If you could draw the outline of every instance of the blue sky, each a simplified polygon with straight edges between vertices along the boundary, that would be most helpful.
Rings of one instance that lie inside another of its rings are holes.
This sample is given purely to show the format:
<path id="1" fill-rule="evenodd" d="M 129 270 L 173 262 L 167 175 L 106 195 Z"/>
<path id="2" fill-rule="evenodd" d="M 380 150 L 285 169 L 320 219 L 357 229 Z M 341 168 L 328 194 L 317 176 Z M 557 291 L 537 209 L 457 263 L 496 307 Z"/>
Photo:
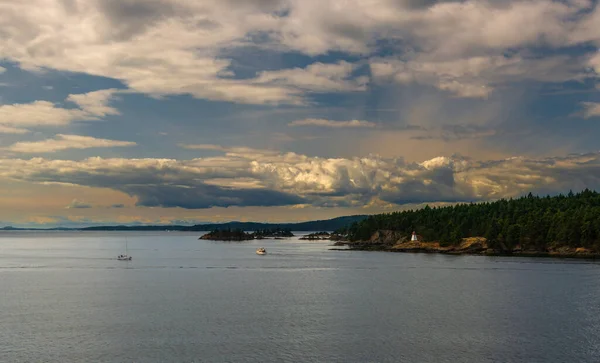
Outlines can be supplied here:
<path id="1" fill-rule="evenodd" d="M 246 1 L 116 0 L 5 1 L 0 6 L 0 220 L 2 224 L 44 226 L 119 223 L 187 223 L 235 220 L 278 221 L 309 220 L 351 214 L 385 212 L 435 203 L 491 200 L 534 192 L 552 194 L 585 188 L 600 189 L 600 98 L 598 76 L 600 69 L 600 9 L 594 1 L 580 0 L 425 1 L 413 0 L 356 0 L 338 1 L 250 0 Z"/>

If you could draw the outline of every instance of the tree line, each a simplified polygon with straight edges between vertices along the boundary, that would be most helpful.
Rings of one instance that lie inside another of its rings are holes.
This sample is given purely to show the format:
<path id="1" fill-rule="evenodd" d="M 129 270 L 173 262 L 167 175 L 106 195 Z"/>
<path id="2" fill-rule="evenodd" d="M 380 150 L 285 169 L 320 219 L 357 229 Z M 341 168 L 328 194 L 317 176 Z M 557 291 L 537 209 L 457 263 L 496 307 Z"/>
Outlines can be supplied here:
<path id="1" fill-rule="evenodd" d="M 414 230 L 426 241 L 437 241 L 445 245 L 459 244 L 464 237 L 486 237 L 490 248 L 512 249 L 519 244 L 523 249 L 544 250 L 550 247 L 556 248 L 561 246 L 589 248 L 595 250 L 600 250 L 600 193 L 588 189 L 576 194 L 571 191 L 566 195 L 538 197 L 531 194 L 517 199 L 503 199 L 492 202 L 461 204 L 444 207 L 426 207 L 422 209 L 374 215 L 339 230 L 338 233 L 346 234 L 350 241 L 367 241 L 376 230 L 392 230 L 399 231 L 409 237 Z"/>

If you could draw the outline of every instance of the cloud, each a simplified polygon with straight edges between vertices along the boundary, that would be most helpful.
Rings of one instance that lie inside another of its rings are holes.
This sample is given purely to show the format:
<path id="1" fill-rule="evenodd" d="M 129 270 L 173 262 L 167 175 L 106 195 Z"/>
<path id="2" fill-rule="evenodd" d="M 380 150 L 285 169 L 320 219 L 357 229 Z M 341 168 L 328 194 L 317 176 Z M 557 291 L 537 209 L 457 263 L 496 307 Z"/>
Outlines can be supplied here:
<path id="1" fill-rule="evenodd" d="M 377 127 L 375 123 L 367 121 L 354 120 L 348 121 L 337 121 L 322 119 L 304 119 L 294 121 L 288 124 L 290 126 L 317 126 L 331 128 L 370 128 Z"/>
<path id="2" fill-rule="evenodd" d="M 127 185 L 120 189 L 127 193 L 138 197 L 137 205 L 149 207 L 177 207 L 189 209 L 194 209 L 215 207 L 242 206 L 272 206 L 291 205 L 305 202 L 302 197 L 278 191 L 265 189 L 238 189 L 226 188 L 207 184 L 197 183 L 194 185 Z"/>
<path id="3" fill-rule="evenodd" d="M 0 125 L 5 126 L 24 126 L 28 127 L 41 126 L 60 126 L 67 125 L 73 121 L 86 120 L 95 120 L 108 115 L 114 115 L 119 114 L 117 110 L 109 106 L 108 103 L 116 90 L 112 89 L 108 89 L 84 94 L 73 94 L 68 96 L 67 100 L 77 104 L 80 108 L 67 108 L 59 107 L 54 103 L 46 101 L 37 101 L 30 103 L 22 104 L 0 105 Z"/>
<path id="4" fill-rule="evenodd" d="M 255 81 L 257 83 L 262 83 L 288 86 L 314 92 L 333 92 L 356 91 L 365 91 L 368 78 L 364 76 L 352 78 L 351 74 L 358 66 L 342 61 L 334 64 L 314 63 L 305 68 L 300 68 L 286 69 L 275 71 L 267 71 L 261 72 Z"/>
<path id="5" fill-rule="evenodd" d="M 433 86 L 441 90 L 449 92 L 459 97 L 470 98 L 487 98 L 496 87 L 510 83 L 528 80 L 544 82 L 552 82 L 581 81 L 589 77 L 596 77 L 595 74 L 584 73 L 585 65 L 589 57 L 585 57 L 578 59 L 567 56 L 556 56 L 544 58 L 525 58 L 518 55 L 513 57 L 501 56 L 482 56 L 452 60 L 432 61 L 418 57 L 412 60 L 403 61 L 393 58 L 385 59 L 372 59 L 370 65 L 375 79 L 380 83 L 391 81 L 402 84 L 418 83 Z"/>
<path id="6" fill-rule="evenodd" d="M 581 18 L 581 11 L 590 7 L 589 3 L 575 2 L 533 1 L 484 2 L 468 1 L 462 2 L 435 4 L 427 11 L 416 16 L 416 27 L 414 34 L 419 40 L 430 47 L 436 48 L 436 52 L 443 54 L 453 55 L 480 50 L 501 49 L 543 45 L 558 46 L 570 43 L 570 30 L 576 27 L 578 22 Z M 527 29 L 523 29 L 523 24 L 527 24 Z"/>
<path id="7" fill-rule="evenodd" d="M 17 128 L 9 126 L 0 125 L 0 134 L 24 134 L 29 132 L 30 131 L 25 129 L 19 128 Z"/>
<path id="8" fill-rule="evenodd" d="M 167 19 L 173 16 L 186 16 L 186 8 L 182 2 L 178 3 L 174 1 L 158 1 L 154 0 L 146 1 L 124 1 L 106 0 L 98 2 L 98 8 L 112 28 L 107 36 L 117 40 L 129 39 L 144 32 L 148 28 L 158 23 L 162 20 Z"/>
<path id="9" fill-rule="evenodd" d="M 376 204 L 392 204 L 475 201 L 514 197 L 530 192 L 543 194 L 563 192 L 569 189 L 600 189 L 600 153 L 581 154 L 537 159 L 520 157 L 483 161 L 477 161 L 459 156 L 433 158 L 422 163 L 406 162 L 401 159 L 385 158 L 374 156 L 359 158 L 320 158 L 291 153 L 283 154 L 237 153 L 224 151 L 224 155 L 190 160 L 158 159 L 114 159 L 92 158 L 79 161 L 67 160 L 25 159 L 0 159 L 0 177 L 36 183 L 63 182 L 89 187 L 113 189 L 137 198 L 137 205 L 151 207 L 177 207 L 189 209 L 236 206 L 277 206 L 307 204 L 322 207 L 358 207 Z"/>
<path id="10" fill-rule="evenodd" d="M 46 101 L 35 101 L 35 102 L 24 104 L 4 105 L 0 106 L 0 124 L 7 125 L 32 126 L 55 126 L 66 125 L 77 119 L 85 119 L 88 115 L 80 109 L 69 109 L 61 108 L 50 102 Z"/>
<path id="11" fill-rule="evenodd" d="M 118 204 L 113 204 L 109 207 L 112 208 L 116 208 L 118 209 L 126 207 L 125 206 L 125 205 L 120 203 Z"/>
<path id="12" fill-rule="evenodd" d="M 312 107 L 240 107 L 239 113 L 253 112 L 251 128 L 266 141 L 261 145 L 268 150 L 237 146 L 183 144 L 186 156 L 197 151 L 199 158 L 188 160 L 162 159 L 88 159 L 84 160 L 0 159 L 0 175 L 30 182 L 69 183 L 121 191 L 137 198 L 139 205 L 192 208 L 256 205 L 370 206 L 434 200 L 477 200 L 516 195 L 530 189 L 557 191 L 566 185 L 563 175 L 571 175 L 574 185 L 595 186 L 594 167 L 585 171 L 583 159 L 596 155 L 541 159 L 502 159 L 504 149 L 539 150 L 540 144 L 528 140 L 550 137 L 544 131 L 517 144 L 500 138 L 516 128 L 530 135 L 543 128 L 552 129 L 552 124 L 526 120 L 523 112 L 562 112 L 568 105 L 525 106 L 547 82 L 569 89 L 593 88 L 600 71 L 600 7 L 592 0 L 508 0 L 496 1 L 368 0 L 327 1 L 307 0 L 130 0 L 124 1 L 34 0 L 0 2 L 0 59 L 13 67 L 40 75 L 50 70 L 85 83 L 90 75 L 119 80 L 128 90 L 105 90 L 31 102 L 0 105 L 0 133 L 25 133 L 40 126 L 66 127 L 77 121 L 95 120 L 118 115 L 115 98 L 121 92 L 137 92 L 168 101 L 170 95 L 189 95 L 200 99 L 260 105 L 287 105 Z M 51 152 L 76 147 L 105 147 L 126 141 L 86 139 L 61 129 L 60 135 L 49 140 L 22 142 L 9 147 L 15 152 Z M 274 122 L 276 113 L 293 122 L 289 126 L 369 129 L 365 138 L 318 143 L 291 137 L 311 130 L 293 129 Z M 388 156 L 323 158 L 273 151 L 274 145 L 284 143 L 295 150 L 307 150 L 312 155 L 366 155 L 366 150 L 376 150 Z M 485 162 L 454 156 L 419 164 L 392 158 L 398 154 L 418 161 L 438 155 L 449 155 L 458 151 L 493 160 Z M 586 118 L 597 115 L 596 103 L 585 103 Z M 217 115 L 223 106 L 206 102 L 208 113 Z M 398 131 L 401 124 L 418 125 L 416 129 Z M 315 112 L 317 101 L 328 105 Z M 381 110 L 391 108 L 397 113 L 380 114 Z M 274 126 L 266 134 L 259 126 Z M 593 143 L 576 143 L 582 149 Z M 324 119 L 306 119 L 319 114 Z M 177 127 L 168 134 L 177 137 Z"/>
<path id="13" fill-rule="evenodd" d="M 424 134 L 411 137 L 411 139 L 418 140 L 433 140 L 438 139 L 446 141 L 450 141 L 468 139 L 477 139 L 492 136 L 497 134 L 496 130 L 486 127 L 471 125 L 449 124 L 451 125 L 443 125 L 438 128 L 430 130 L 424 130 Z"/>
<path id="14" fill-rule="evenodd" d="M 64 208 L 69 209 L 85 209 L 92 208 L 92 205 L 76 199 L 73 199 L 71 203 Z"/>
<path id="15" fill-rule="evenodd" d="M 366 53 L 375 48 L 380 38 L 399 39 L 427 52 L 446 57 L 469 56 L 482 52 L 546 45 L 555 47 L 597 39 L 598 32 L 583 11 L 593 7 L 593 3 L 579 1 L 565 2 L 543 1 L 407 1 L 382 0 L 368 1 L 353 0 L 347 1 L 341 6 L 334 2 L 325 3 L 315 0 L 292 2 L 289 13 L 280 23 L 281 42 L 290 47 L 311 54 L 322 54 L 332 50 Z M 527 23 L 527 30 L 521 29 Z M 587 28 L 593 31 L 586 33 Z"/>
<path id="16" fill-rule="evenodd" d="M 6 68 L 0 66 L 0 74 L 4 73 L 6 70 Z"/>
<path id="17" fill-rule="evenodd" d="M 253 79 L 237 79 L 231 69 L 231 60 L 220 56 L 223 49 L 252 44 L 251 34 L 270 33 L 281 18 L 273 15 L 283 9 L 283 2 L 273 1 L 240 2 L 232 0 L 221 2 L 212 1 L 202 2 L 175 0 L 130 1 L 126 3 L 113 1 L 96 1 L 71 7 L 60 1 L 34 1 L 26 3 L 2 3 L 0 10 L 5 16 L 0 23 L 0 30 L 3 34 L 3 46 L 0 56 L 16 63 L 22 68 L 35 71 L 47 68 L 107 77 L 120 80 L 132 90 L 154 96 L 189 94 L 195 97 L 211 100 L 255 104 L 305 104 L 303 91 L 327 92 L 346 88 L 353 89 L 364 87 L 364 77 L 355 82 L 340 77 L 338 69 L 352 67 L 341 63 L 330 65 L 317 64 L 304 70 L 293 69 L 277 72 L 265 72 Z M 35 10 L 44 7 L 46 14 Z"/>
<path id="18" fill-rule="evenodd" d="M 586 118 L 599 117 L 600 115 L 600 103 L 587 102 L 583 102 L 582 105 L 584 108 L 583 114 L 585 119 Z"/>
<path id="19" fill-rule="evenodd" d="M 230 147 L 226 146 L 211 144 L 179 144 L 179 146 L 185 149 L 194 150 L 200 150 L 219 151 L 224 152 L 226 156 L 229 156 L 235 158 L 239 157 L 248 158 L 264 158 L 268 156 L 275 157 L 279 156 L 279 152 L 275 150 L 270 150 L 258 149 L 246 147 L 234 146 Z"/>
<path id="20" fill-rule="evenodd" d="M 7 150 L 22 153 L 50 153 L 62 150 L 69 149 L 105 148 L 135 146 L 136 142 L 130 142 L 96 138 L 87 136 L 73 135 L 58 134 L 55 139 L 49 139 L 40 141 L 28 142 L 18 142 L 8 147 Z"/>
<path id="21" fill-rule="evenodd" d="M 332 63 L 315 62 L 303 68 L 258 71 L 257 76 L 240 78 L 235 74 L 232 60 L 226 57 L 227 51 L 251 47 L 276 52 L 298 52 L 315 56 L 337 51 L 359 54 L 368 59 L 379 53 L 382 43 L 389 44 L 407 63 L 402 71 L 394 70 L 395 79 L 414 79 L 462 97 L 485 97 L 494 89 L 497 79 L 490 74 L 499 71 L 505 78 L 517 70 L 513 78 L 524 77 L 539 68 L 533 78 L 537 80 L 578 78 L 572 72 L 581 62 L 568 54 L 548 62 L 523 59 L 504 65 L 501 56 L 507 51 L 548 48 L 563 50 L 577 45 L 600 44 L 600 33 L 597 29 L 600 11 L 591 1 L 511 1 L 349 0 L 343 3 L 309 0 L 193 1 L 189 0 L 109 1 L 76 2 L 56 0 L 4 1 L 0 6 L 1 58 L 15 63 L 23 69 L 38 71 L 53 69 L 107 77 L 120 80 L 134 91 L 156 96 L 188 94 L 203 99 L 253 104 L 282 104 L 305 105 L 308 93 L 362 91 L 366 89 L 367 77 L 354 74 L 359 65 L 343 61 Z M 440 73 L 434 69 L 446 70 L 456 63 L 463 69 L 462 74 Z M 481 69 L 482 63 L 486 74 L 472 75 L 466 69 Z M 597 57 L 585 61 L 592 67 L 598 66 Z"/>
<path id="22" fill-rule="evenodd" d="M 114 94 L 119 91 L 115 89 L 107 89 L 81 94 L 72 94 L 68 96 L 67 101 L 70 101 L 76 104 L 90 116 L 101 117 L 109 115 L 117 115 L 119 114 L 118 110 L 112 107 L 108 106 L 109 101 L 112 99 Z"/>
<path id="23" fill-rule="evenodd" d="M 592 67 L 595 71 L 596 73 L 600 73 L 600 49 L 596 54 L 589 58 L 588 65 Z M 600 19 L 600 15 L 598 16 Z M 599 11 L 598 14 L 600 14 L 600 13 Z"/>
<path id="24" fill-rule="evenodd" d="M 206 150 L 223 151 L 228 149 L 220 145 L 210 144 L 180 144 L 179 146 L 186 149 L 195 150 Z"/>

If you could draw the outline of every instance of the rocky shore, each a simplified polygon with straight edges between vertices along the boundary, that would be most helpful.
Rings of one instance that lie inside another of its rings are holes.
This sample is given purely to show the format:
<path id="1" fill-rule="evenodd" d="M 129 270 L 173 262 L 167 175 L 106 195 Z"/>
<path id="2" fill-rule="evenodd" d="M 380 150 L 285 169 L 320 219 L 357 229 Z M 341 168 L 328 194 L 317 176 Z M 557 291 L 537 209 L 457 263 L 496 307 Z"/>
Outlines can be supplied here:
<path id="1" fill-rule="evenodd" d="M 344 241 L 336 242 L 333 246 L 347 246 L 347 250 L 376 251 L 417 253 L 434 253 L 460 255 L 515 256 L 544 257 L 583 258 L 600 258 L 600 252 L 580 247 L 569 247 L 549 248 L 546 250 L 524 249 L 518 245 L 511 249 L 509 249 L 502 245 L 500 249 L 493 249 L 489 247 L 485 238 L 481 237 L 463 238 L 461 243 L 454 245 L 443 245 L 437 242 L 409 241 L 407 236 L 403 235 L 396 231 L 381 230 L 374 233 L 372 237 L 367 241 L 360 241 L 354 242 Z"/>

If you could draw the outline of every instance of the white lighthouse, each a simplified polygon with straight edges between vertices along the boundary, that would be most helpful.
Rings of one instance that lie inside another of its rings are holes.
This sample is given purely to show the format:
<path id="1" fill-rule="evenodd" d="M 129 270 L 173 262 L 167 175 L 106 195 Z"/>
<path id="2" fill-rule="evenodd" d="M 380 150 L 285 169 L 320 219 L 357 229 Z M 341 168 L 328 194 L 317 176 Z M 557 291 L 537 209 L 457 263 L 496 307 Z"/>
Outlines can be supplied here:
<path id="1" fill-rule="evenodd" d="M 411 241 L 418 241 L 417 236 L 415 231 L 413 231 L 412 234 Z"/>

